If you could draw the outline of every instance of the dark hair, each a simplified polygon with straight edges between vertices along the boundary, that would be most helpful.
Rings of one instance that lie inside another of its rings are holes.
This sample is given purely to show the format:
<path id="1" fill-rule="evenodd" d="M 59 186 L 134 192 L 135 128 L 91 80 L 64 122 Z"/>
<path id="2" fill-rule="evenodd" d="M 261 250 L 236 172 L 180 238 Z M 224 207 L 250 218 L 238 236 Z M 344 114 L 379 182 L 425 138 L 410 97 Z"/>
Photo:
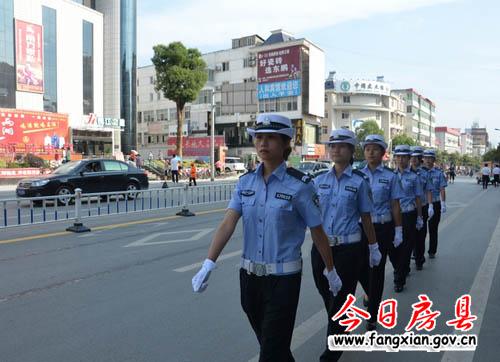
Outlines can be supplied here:
<path id="1" fill-rule="evenodd" d="M 291 142 L 291 138 L 283 134 L 280 134 L 280 136 L 282 140 L 285 145 L 285 149 L 283 153 L 283 157 L 285 161 L 287 161 L 290 154 L 291 154 L 292 150 L 290 143 Z"/>

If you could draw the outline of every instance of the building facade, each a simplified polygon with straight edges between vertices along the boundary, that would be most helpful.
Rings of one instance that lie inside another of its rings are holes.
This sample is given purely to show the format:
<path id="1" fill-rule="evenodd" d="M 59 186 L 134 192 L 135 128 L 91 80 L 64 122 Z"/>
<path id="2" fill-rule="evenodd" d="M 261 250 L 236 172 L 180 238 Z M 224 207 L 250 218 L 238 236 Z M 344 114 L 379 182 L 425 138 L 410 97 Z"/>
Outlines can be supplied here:
<path id="1" fill-rule="evenodd" d="M 472 139 L 473 154 L 477 156 L 481 156 L 485 154 L 489 149 L 489 135 L 486 128 L 481 128 L 478 123 L 474 123 L 470 129 L 466 129 L 466 133 L 469 133 L 471 135 Z"/>
<path id="2" fill-rule="evenodd" d="M 355 79 L 357 80 L 335 79 L 335 72 L 331 72 L 325 83 L 325 107 L 326 111 L 322 126 L 321 138 L 323 142 L 327 140 L 332 129 L 346 128 L 354 131 L 357 128 L 365 121 L 375 121 L 379 127 L 383 130 L 385 139 L 389 142 L 395 136 L 402 133 L 404 129 L 404 125 L 406 104 L 402 96 L 392 92 L 390 84 L 384 81 L 384 77 L 379 77 L 375 80 Z"/>
<path id="3" fill-rule="evenodd" d="M 440 126 L 435 128 L 435 135 L 436 137 L 435 144 L 438 149 L 442 151 L 446 151 L 449 153 L 461 153 L 460 142 L 460 129 L 452 128 L 444 126 Z"/>
<path id="4" fill-rule="evenodd" d="M 429 147 L 435 147 L 435 104 L 429 99 L 421 95 L 411 88 L 407 89 L 400 89 L 394 90 L 395 94 L 400 95 L 406 100 L 406 115 L 404 132 L 419 142 L 422 146 Z"/>
<path id="5" fill-rule="evenodd" d="M 460 135 L 460 152 L 464 155 L 472 155 L 473 153 L 473 141 L 471 133 L 463 132 Z"/>

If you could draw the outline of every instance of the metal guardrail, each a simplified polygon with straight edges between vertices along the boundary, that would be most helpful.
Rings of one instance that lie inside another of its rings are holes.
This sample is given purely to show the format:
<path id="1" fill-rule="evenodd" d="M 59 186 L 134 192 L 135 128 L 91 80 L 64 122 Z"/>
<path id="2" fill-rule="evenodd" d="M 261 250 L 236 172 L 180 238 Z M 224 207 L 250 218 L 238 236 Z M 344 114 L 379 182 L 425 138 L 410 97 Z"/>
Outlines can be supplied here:
<path id="1" fill-rule="evenodd" d="M 115 215 L 137 213 L 163 209 L 182 208 L 178 215 L 189 216 L 195 215 L 188 211 L 188 206 L 230 201 L 236 182 L 219 184 L 207 185 L 174 187 L 162 189 L 155 189 L 86 194 L 82 194 L 80 189 L 76 189 L 74 194 L 61 196 L 4 199 L 0 201 L 2 209 L 0 229 L 21 226 L 42 224 L 66 220 L 74 220 L 74 226 L 81 223 L 82 219 Z M 87 230 L 70 230 L 74 231 L 89 231 Z"/>

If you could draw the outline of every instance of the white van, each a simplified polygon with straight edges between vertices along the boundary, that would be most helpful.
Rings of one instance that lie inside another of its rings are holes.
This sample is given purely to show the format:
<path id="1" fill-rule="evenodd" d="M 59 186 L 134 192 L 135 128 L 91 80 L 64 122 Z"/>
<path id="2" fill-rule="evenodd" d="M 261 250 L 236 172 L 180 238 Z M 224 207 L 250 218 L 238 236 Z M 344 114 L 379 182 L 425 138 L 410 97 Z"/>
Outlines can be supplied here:
<path id="1" fill-rule="evenodd" d="M 241 173 L 246 171 L 245 166 L 240 157 L 225 157 L 225 161 L 224 170 L 226 173 L 233 172 Z"/>

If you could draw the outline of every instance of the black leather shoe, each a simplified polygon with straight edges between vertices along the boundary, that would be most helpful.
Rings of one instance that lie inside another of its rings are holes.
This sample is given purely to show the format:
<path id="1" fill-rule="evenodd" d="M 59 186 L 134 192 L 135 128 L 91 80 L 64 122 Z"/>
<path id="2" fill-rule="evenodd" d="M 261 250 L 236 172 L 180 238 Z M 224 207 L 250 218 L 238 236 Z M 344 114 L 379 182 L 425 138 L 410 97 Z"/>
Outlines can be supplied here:
<path id="1" fill-rule="evenodd" d="M 435 254 L 429 254 L 429 258 L 432 259 L 436 258 L 435 257 Z"/>

